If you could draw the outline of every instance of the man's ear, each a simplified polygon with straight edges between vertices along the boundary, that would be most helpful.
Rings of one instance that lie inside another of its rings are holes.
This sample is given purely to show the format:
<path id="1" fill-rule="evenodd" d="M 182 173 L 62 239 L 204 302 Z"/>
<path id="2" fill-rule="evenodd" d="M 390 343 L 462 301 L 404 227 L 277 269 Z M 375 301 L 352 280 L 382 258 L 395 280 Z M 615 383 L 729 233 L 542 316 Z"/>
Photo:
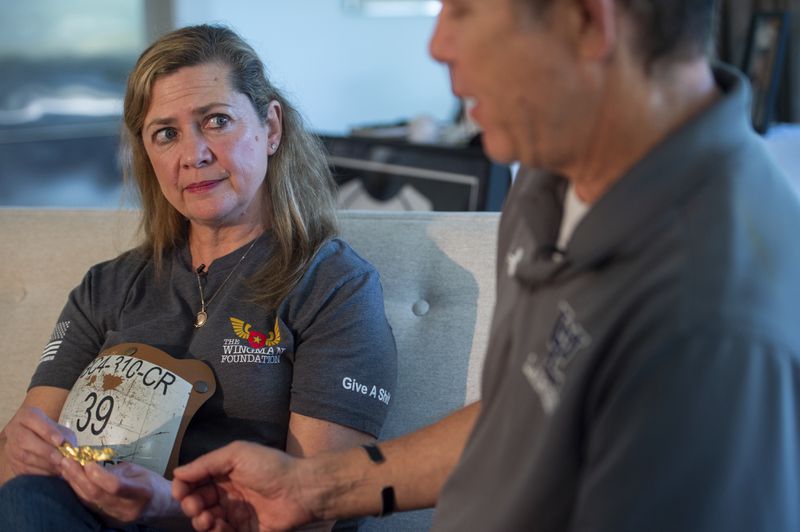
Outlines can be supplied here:
<path id="1" fill-rule="evenodd" d="M 614 52 L 619 36 L 618 32 L 617 13 L 618 9 L 616 0 L 573 0 L 578 15 L 579 25 L 579 46 L 578 50 L 581 57 L 592 60 L 605 60 Z"/>

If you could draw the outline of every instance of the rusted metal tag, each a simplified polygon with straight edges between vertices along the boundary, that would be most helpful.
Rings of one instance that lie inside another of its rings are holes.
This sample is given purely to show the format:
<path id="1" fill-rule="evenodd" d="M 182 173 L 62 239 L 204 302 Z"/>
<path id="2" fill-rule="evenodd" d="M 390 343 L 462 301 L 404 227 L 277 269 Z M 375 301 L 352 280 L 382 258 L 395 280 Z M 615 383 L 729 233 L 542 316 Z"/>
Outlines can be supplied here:
<path id="1" fill-rule="evenodd" d="M 90 446 L 95 448 L 112 447 L 115 452 L 114 460 L 133 462 L 170 478 L 172 469 L 176 466 L 182 438 L 189 421 L 196 411 L 215 392 L 216 382 L 212 371 L 204 362 L 190 359 L 179 360 L 158 349 L 144 344 L 129 343 L 114 346 L 103 351 L 84 369 L 69 394 L 61 413 L 59 423 L 73 430 L 77 437 L 78 447 Z"/>

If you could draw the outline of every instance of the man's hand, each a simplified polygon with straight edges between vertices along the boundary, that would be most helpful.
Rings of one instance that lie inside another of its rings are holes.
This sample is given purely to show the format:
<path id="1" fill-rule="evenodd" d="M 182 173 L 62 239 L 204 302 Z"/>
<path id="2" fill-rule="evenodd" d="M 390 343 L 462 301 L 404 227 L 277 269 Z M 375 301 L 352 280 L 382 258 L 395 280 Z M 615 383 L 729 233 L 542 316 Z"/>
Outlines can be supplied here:
<path id="1" fill-rule="evenodd" d="M 111 524 L 138 522 L 152 523 L 164 519 L 171 519 L 181 515 L 178 503 L 171 496 L 170 482 L 156 473 L 135 464 L 123 463 L 105 469 L 92 461 L 83 466 L 74 460 L 63 458 L 60 465 L 63 478 L 70 484 L 76 494 L 85 505 L 104 517 Z"/>
<path id="2" fill-rule="evenodd" d="M 294 458 L 288 454 L 252 443 L 235 442 L 174 470 L 173 494 L 198 532 L 238 530 L 267 532 L 292 529 L 308 523 L 379 514 L 383 508 L 382 487 L 393 486 L 396 497 L 396 509 L 401 512 L 435 505 L 441 487 L 457 462 L 469 434 L 480 411 L 480 403 L 474 403 L 452 413 L 442 420 L 407 436 L 380 443 L 386 461 L 375 464 L 359 446 L 314 454 L 309 458 Z"/>
<path id="3" fill-rule="evenodd" d="M 75 444 L 76 440 L 74 433 L 66 427 L 58 424 L 51 419 L 39 408 L 22 406 L 3 430 L 5 461 L 11 476 L 27 474 L 44 475 L 58 475 L 60 471 L 58 465 L 61 461 L 62 457 L 57 447 L 65 441 Z"/>
<path id="4" fill-rule="evenodd" d="M 302 464 L 303 460 L 293 458 L 282 452 L 251 443 L 235 442 L 174 470 L 173 495 L 179 501 L 185 514 L 192 518 L 192 524 L 197 531 L 216 531 L 237 530 L 266 532 L 292 529 L 300 525 L 321 519 L 310 510 L 314 483 Z"/>

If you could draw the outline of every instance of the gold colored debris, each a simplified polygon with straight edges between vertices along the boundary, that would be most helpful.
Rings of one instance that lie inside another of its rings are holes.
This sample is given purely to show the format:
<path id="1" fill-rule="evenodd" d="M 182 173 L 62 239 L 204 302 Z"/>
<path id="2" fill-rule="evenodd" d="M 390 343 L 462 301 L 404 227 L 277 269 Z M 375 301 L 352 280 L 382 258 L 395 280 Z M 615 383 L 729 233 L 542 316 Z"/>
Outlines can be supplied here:
<path id="1" fill-rule="evenodd" d="M 67 442 L 65 442 L 58 448 L 62 455 L 77 461 L 83 466 L 88 462 L 98 462 L 111 460 L 116 456 L 116 452 L 112 449 L 108 447 L 74 446 Z"/>

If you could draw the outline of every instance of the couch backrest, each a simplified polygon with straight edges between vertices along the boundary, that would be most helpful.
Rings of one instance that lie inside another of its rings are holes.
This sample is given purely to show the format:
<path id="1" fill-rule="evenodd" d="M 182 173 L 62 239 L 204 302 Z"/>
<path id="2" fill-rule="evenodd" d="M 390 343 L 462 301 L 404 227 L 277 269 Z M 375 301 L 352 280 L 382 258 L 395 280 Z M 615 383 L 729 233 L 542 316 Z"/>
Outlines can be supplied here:
<path id="1" fill-rule="evenodd" d="M 402 213 L 341 211 L 342 236 L 381 273 L 387 314 L 399 349 L 399 383 L 381 439 L 394 437 L 425 425 L 478 398 L 480 374 L 494 300 L 496 234 L 498 218 L 497 213 Z M 112 257 L 132 246 L 137 213 L 110 211 L 0 209 L 0 341 L 4 371 L 0 372 L 0 424 L 5 425 L 22 400 L 28 381 L 70 289 L 78 284 L 90 265 Z M 425 530 L 429 523 L 431 511 L 403 513 L 381 520 L 369 520 L 364 527 L 369 530 Z"/>
<path id="2" fill-rule="evenodd" d="M 437 420 L 452 411 L 479 398 L 480 375 L 494 303 L 497 213 L 351 213 L 343 215 L 343 233 L 354 248 L 377 267 L 381 275 L 388 319 L 392 325 L 399 353 L 398 387 L 381 439 L 387 439 L 407 433 Z M 398 513 L 385 519 L 369 519 L 362 528 L 369 531 L 421 531 L 429 529 L 432 510 Z"/>
<path id="3" fill-rule="evenodd" d="M 0 308 L 0 346 L 4 369 L 0 374 L 0 423 L 4 426 L 19 406 L 24 396 L 30 378 L 65 302 L 69 291 L 79 283 L 90 266 L 113 257 L 131 246 L 137 222 L 136 214 L 113 211 L 87 211 L 36 209 L 5 209 L 0 209 Z"/>

